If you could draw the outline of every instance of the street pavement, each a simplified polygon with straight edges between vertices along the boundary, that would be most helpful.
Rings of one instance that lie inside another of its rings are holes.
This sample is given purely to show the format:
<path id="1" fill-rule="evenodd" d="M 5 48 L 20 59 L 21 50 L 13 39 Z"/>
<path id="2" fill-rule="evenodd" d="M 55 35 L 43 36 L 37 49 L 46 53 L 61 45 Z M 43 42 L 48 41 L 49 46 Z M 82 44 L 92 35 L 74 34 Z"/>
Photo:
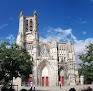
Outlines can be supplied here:
<path id="1" fill-rule="evenodd" d="M 59 86 L 51 87 L 36 87 L 35 86 L 35 91 L 69 91 L 71 87 L 72 89 L 73 87 L 77 90 L 75 91 L 80 91 L 85 88 L 88 88 L 90 86 L 93 90 L 93 85 L 79 85 L 75 86 L 65 86 L 61 87 L 61 90 Z M 30 87 L 25 87 L 21 86 L 23 87 L 18 87 L 18 91 L 21 91 L 19 90 L 23 88 L 24 89 L 28 89 L 26 90 L 30 91 Z M 34 87 L 32 88 L 34 89 Z M 34 90 L 33 90 L 33 91 L 34 91 Z"/>

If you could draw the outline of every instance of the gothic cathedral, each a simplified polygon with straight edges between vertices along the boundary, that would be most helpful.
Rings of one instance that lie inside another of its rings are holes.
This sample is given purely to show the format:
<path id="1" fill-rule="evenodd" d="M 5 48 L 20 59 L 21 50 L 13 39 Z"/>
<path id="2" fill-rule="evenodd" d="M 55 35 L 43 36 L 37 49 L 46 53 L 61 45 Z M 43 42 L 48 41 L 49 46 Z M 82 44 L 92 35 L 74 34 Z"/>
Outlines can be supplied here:
<path id="1" fill-rule="evenodd" d="M 34 65 L 33 72 L 34 73 L 30 75 L 30 79 L 36 87 L 37 86 L 58 86 L 60 81 L 63 86 L 74 85 L 76 85 L 79 80 L 78 77 L 78 70 L 75 56 L 74 45 L 68 39 L 68 41 L 64 43 L 60 42 L 55 39 L 48 41 L 45 39 L 41 41 L 39 41 L 38 24 L 38 20 L 37 11 L 34 11 L 33 16 L 26 16 L 26 18 L 22 12 L 20 13 L 19 24 L 19 32 L 17 36 L 16 43 L 20 46 L 25 47 L 31 56 L 32 56 Z"/>

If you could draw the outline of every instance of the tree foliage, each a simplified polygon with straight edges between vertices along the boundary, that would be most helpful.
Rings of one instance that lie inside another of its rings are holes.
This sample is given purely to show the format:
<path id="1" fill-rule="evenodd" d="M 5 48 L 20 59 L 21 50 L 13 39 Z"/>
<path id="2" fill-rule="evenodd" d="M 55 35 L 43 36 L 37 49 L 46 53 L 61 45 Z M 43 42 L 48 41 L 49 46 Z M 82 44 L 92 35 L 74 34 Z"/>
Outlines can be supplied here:
<path id="1" fill-rule="evenodd" d="M 79 54 L 79 57 L 80 58 L 82 62 L 81 65 L 80 63 L 81 69 L 79 69 L 79 73 L 80 75 L 83 74 L 85 79 L 85 80 L 89 79 L 93 80 L 93 44 L 91 42 L 87 47 L 86 45 L 86 50 L 84 54 L 83 52 L 80 56 Z"/>
<path id="2" fill-rule="evenodd" d="M 9 80 L 13 80 L 13 77 L 16 77 L 14 78 L 19 77 L 23 75 L 25 75 L 27 78 L 32 72 L 33 64 L 31 60 L 30 61 L 31 57 L 28 53 L 26 49 L 18 46 L 19 45 L 13 44 L 9 45 L 11 44 L 8 43 L 4 41 L 4 43 L 3 41 L 0 45 L 0 80 L 4 78 Z"/>

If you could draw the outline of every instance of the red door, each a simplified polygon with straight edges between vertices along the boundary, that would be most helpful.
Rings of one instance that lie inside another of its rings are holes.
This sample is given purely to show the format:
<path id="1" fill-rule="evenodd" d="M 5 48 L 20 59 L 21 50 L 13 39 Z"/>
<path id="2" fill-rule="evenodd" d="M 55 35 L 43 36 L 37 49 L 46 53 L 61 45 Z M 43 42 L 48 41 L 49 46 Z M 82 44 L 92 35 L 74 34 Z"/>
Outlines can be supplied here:
<path id="1" fill-rule="evenodd" d="M 42 77 L 42 86 L 44 86 L 44 77 Z"/>
<path id="2" fill-rule="evenodd" d="M 30 77 L 30 81 L 32 82 L 32 77 Z"/>
<path id="3" fill-rule="evenodd" d="M 59 81 L 61 81 L 61 77 L 59 77 Z"/>
<path id="4" fill-rule="evenodd" d="M 62 85 L 64 85 L 64 77 L 62 77 Z"/>
<path id="5" fill-rule="evenodd" d="M 48 86 L 48 77 L 46 77 L 46 86 Z"/>

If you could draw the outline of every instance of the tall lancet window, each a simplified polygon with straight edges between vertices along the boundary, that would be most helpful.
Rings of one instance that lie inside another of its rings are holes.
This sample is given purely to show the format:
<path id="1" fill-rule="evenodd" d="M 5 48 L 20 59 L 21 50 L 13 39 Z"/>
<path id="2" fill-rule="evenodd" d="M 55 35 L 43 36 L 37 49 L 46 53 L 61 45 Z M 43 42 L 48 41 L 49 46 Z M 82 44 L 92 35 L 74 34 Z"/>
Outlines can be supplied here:
<path id="1" fill-rule="evenodd" d="M 30 30 L 32 33 L 33 29 L 32 18 L 30 21 Z"/>
<path id="2" fill-rule="evenodd" d="M 26 31 L 28 31 L 28 20 L 26 20 Z"/>

